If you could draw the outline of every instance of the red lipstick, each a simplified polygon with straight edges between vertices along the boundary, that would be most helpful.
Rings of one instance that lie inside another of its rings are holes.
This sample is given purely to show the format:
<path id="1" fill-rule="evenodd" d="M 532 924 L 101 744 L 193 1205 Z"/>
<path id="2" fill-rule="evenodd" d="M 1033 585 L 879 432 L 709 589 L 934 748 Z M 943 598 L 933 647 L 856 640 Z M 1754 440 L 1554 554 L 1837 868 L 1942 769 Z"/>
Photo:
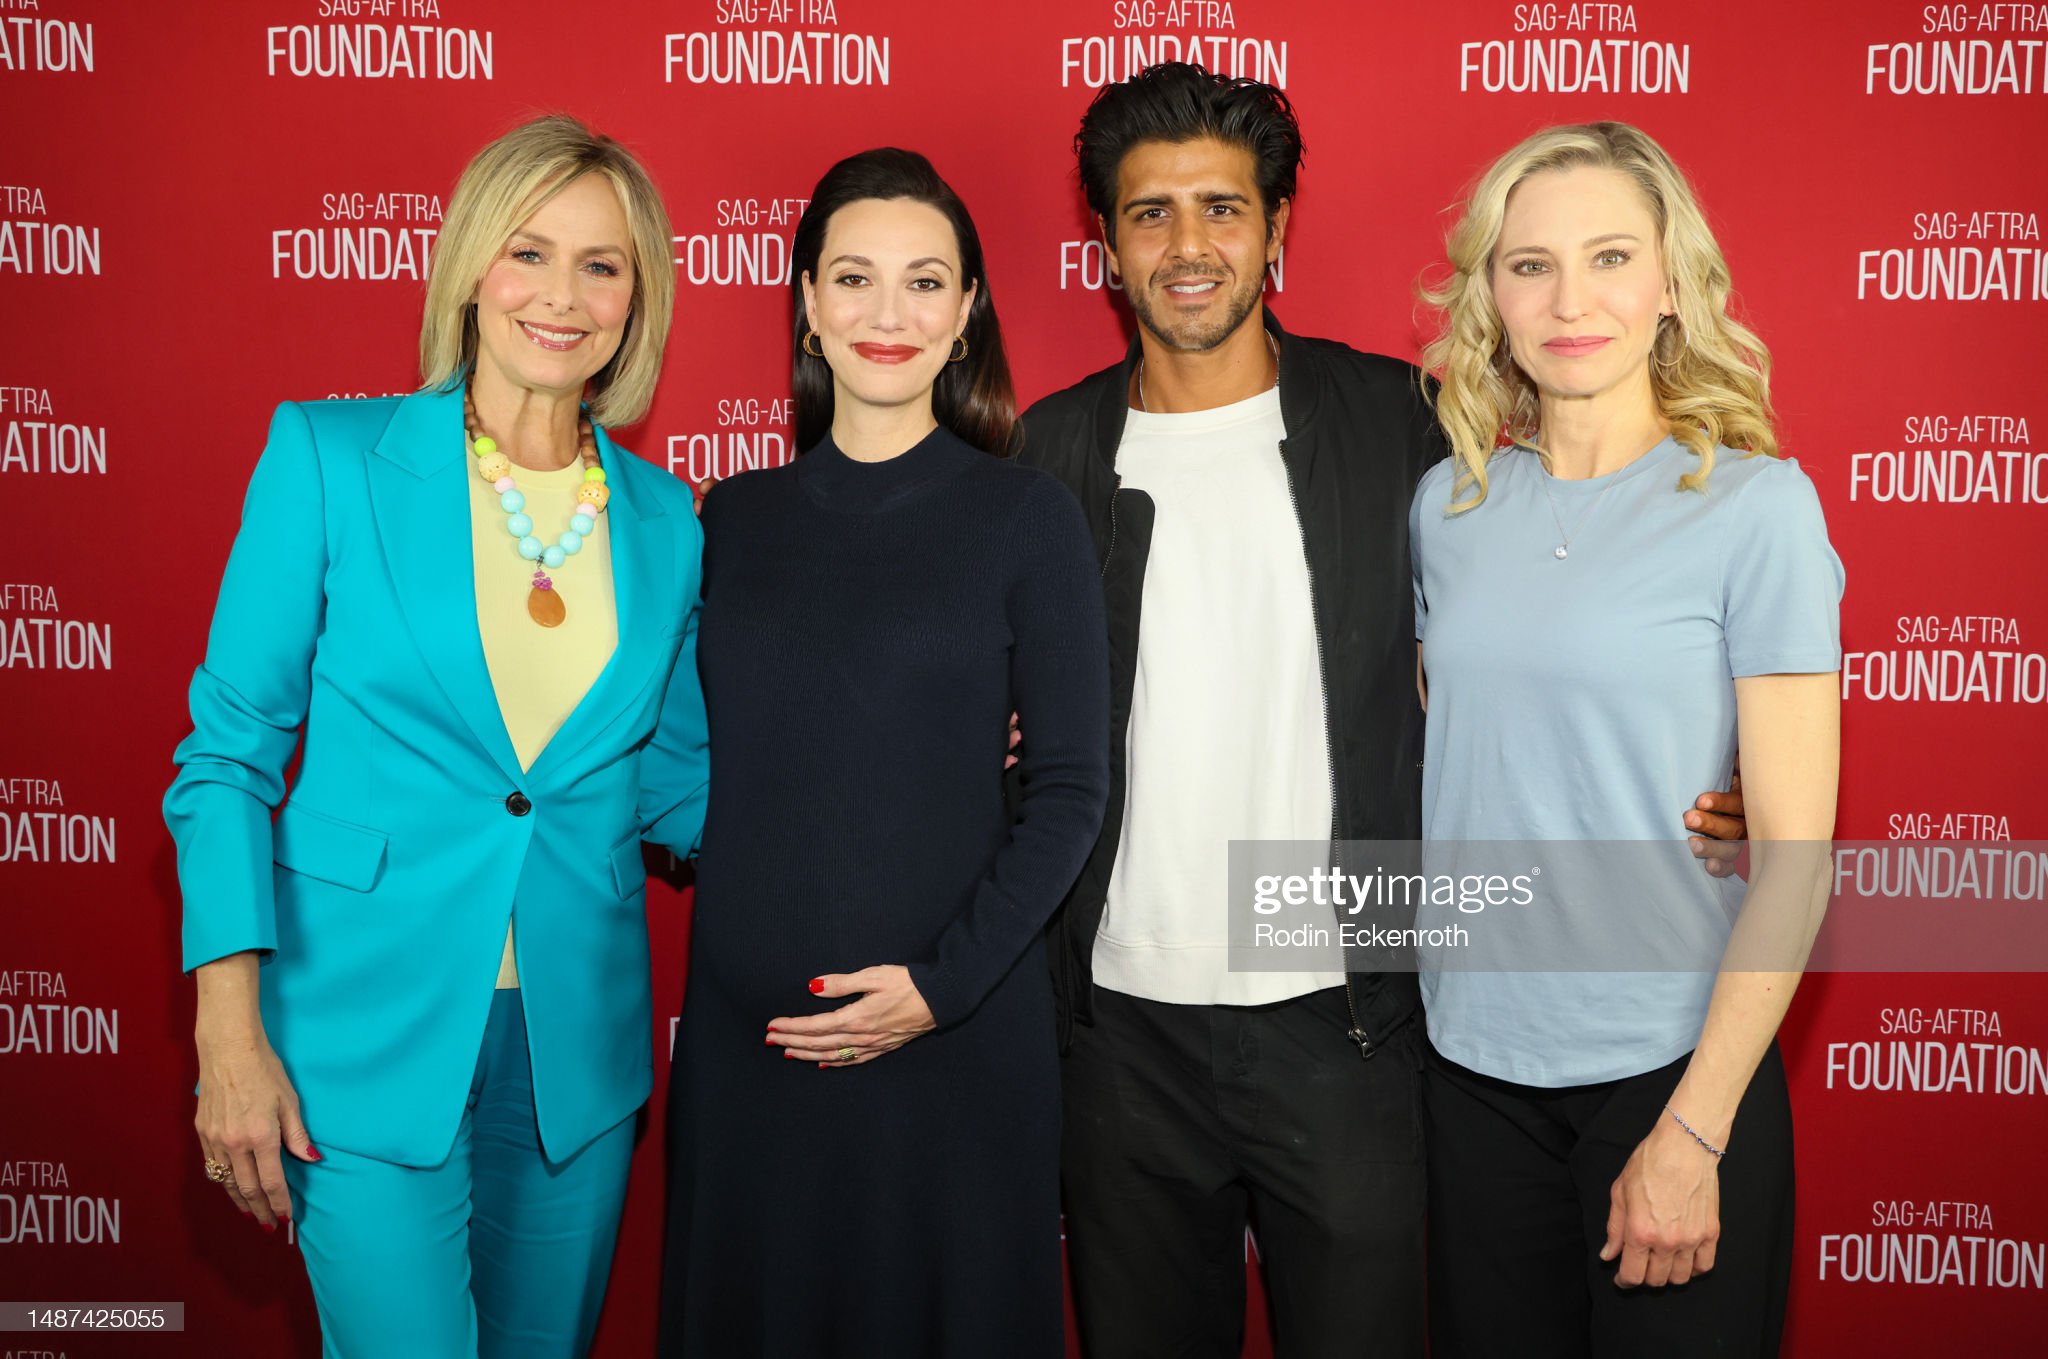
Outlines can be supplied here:
<path id="1" fill-rule="evenodd" d="M 872 362 L 884 364 L 900 364 L 918 355 L 921 351 L 918 347 L 906 345 L 888 345 L 862 341 L 851 346 L 855 353 Z"/>

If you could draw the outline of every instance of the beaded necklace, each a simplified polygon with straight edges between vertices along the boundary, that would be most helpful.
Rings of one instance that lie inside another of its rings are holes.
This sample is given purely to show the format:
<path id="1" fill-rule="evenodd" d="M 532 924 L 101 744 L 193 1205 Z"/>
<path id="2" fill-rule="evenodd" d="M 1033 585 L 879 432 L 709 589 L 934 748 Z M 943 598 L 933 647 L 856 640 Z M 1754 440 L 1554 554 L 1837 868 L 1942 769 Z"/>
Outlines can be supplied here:
<path id="1" fill-rule="evenodd" d="M 511 473 L 514 465 L 482 428 L 470 395 L 464 392 L 464 419 L 470 452 L 474 455 L 479 476 L 499 494 L 499 503 L 508 516 L 506 525 L 521 559 L 536 563 L 527 605 L 529 615 L 540 627 L 558 627 L 566 617 L 566 604 L 548 571 L 560 569 L 569 557 L 576 555 L 595 528 L 595 517 L 606 509 L 609 493 L 587 412 L 579 417 L 578 454 L 584 466 L 583 483 L 577 492 L 578 505 L 568 525 L 552 545 L 535 535 L 532 518 L 524 512 L 526 502 Z"/>

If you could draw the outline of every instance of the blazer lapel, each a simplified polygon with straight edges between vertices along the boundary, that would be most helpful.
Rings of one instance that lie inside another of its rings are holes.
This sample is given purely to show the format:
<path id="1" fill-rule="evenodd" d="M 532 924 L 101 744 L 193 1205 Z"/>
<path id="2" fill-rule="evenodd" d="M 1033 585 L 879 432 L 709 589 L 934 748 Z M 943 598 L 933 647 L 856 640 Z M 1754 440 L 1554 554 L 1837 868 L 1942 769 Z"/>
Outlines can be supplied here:
<path id="1" fill-rule="evenodd" d="M 605 515 L 609 521 L 617 632 L 615 651 L 597 679 L 537 758 L 529 774 L 537 780 L 547 777 L 588 746 L 593 739 L 623 715 L 650 682 L 654 665 L 668 654 L 662 635 L 675 614 L 673 594 L 675 539 L 662 505 L 638 480 L 658 473 L 631 453 L 619 448 L 600 426 L 595 432 L 610 494 Z"/>
<path id="2" fill-rule="evenodd" d="M 451 392 L 420 392 L 404 398 L 368 462 L 371 501 L 388 570 L 408 629 L 438 686 L 513 787 L 526 786 L 486 667 L 477 618 L 468 477 L 472 475 L 462 420 L 462 389 Z"/>

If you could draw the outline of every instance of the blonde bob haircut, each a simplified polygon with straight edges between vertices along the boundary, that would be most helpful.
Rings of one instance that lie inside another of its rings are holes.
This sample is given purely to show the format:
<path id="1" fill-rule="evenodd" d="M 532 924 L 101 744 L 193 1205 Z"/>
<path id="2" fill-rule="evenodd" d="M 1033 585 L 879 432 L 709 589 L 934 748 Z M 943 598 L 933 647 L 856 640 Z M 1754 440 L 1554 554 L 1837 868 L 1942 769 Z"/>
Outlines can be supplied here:
<path id="1" fill-rule="evenodd" d="M 1697 457 L 1697 467 L 1679 479 L 1678 489 L 1704 491 L 1718 445 L 1774 456 L 1778 448 L 1768 390 L 1770 358 L 1760 338 L 1728 313 L 1732 285 L 1728 267 L 1687 180 L 1665 151 L 1643 131 L 1621 122 L 1601 122 L 1546 128 L 1506 153 L 1479 178 L 1447 239 L 1448 269 L 1436 284 L 1424 279 L 1419 297 L 1441 317 L 1437 335 L 1424 349 L 1424 365 L 1441 383 L 1436 412 L 1457 464 L 1450 513 L 1467 511 L 1485 500 L 1488 460 L 1510 441 L 1541 451 L 1538 389 L 1512 359 L 1492 292 L 1492 270 L 1509 196 L 1535 174 L 1587 166 L 1617 171 L 1641 190 L 1658 230 L 1658 254 L 1677 312 L 1661 320 L 1650 354 L 1650 378 L 1656 406 L 1677 440 Z"/>
<path id="2" fill-rule="evenodd" d="M 478 335 L 474 302 L 482 279 L 514 233 L 536 210 L 584 174 L 600 174 L 615 190 L 627 224 L 632 254 L 633 294 L 625 334 L 611 360 L 591 379 L 589 401 L 592 420 L 604 426 L 629 426 L 643 417 L 651 403 L 673 314 L 675 287 L 670 223 L 657 189 L 640 163 L 619 144 L 566 115 L 547 115 L 518 126 L 484 147 L 467 165 L 451 198 L 434 248 L 420 339 L 420 359 L 424 388 L 448 392 L 471 377 L 478 358 Z"/>

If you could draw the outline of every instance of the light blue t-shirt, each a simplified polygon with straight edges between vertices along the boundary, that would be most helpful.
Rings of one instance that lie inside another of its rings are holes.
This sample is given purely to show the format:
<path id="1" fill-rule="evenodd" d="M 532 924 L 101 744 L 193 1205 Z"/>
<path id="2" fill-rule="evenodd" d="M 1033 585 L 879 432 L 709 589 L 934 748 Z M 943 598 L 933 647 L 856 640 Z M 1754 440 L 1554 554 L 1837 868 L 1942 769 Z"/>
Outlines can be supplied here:
<path id="1" fill-rule="evenodd" d="M 1423 810 L 1426 841 L 1685 841 L 1682 816 L 1700 792 L 1726 787 L 1736 746 L 1735 677 L 1838 670 L 1842 565 L 1830 545 L 1815 488 L 1794 461 L 1720 451 L 1704 493 L 1676 487 L 1698 459 L 1670 438 L 1619 471 L 1586 480 L 1555 480 L 1529 449 L 1504 450 L 1489 463 L 1489 494 L 1478 507 L 1447 517 L 1456 466 L 1447 459 L 1423 477 L 1411 509 L 1417 628 L 1429 687 Z M 1638 909 L 1661 912 L 1672 938 L 1720 941 L 1692 947 L 1700 970 L 1541 972 L 1464 971 L 1423 958 L 1421 982 L 1431 1042 L 1454 1063 L 1529 1086 L 1560 1087 L 1618 1079 L 1663 1067 L 1697 1046 L 1727 928 L 1730 888 L 1691 868 Z M 1572 905 L 1546 902 L 1514 925 L 1543 930 L 1543 911 L 1570 913 Z M 1563 922 L 1584 933 L 1600 921 Z"/>

